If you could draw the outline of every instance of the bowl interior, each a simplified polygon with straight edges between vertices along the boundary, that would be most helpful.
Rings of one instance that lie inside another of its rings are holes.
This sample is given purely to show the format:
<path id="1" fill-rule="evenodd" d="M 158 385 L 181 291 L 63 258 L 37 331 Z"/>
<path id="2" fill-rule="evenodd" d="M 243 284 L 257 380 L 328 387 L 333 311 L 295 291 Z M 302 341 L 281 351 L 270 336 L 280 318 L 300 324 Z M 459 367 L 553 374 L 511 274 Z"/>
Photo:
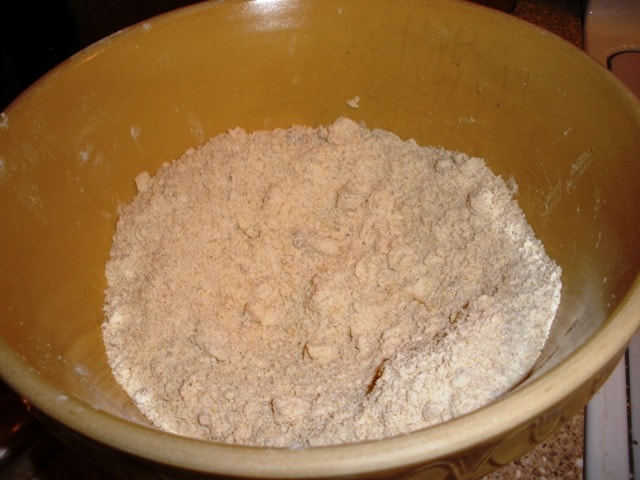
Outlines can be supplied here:
<path id="1" fill-rule="evenodd" d="M 575 48 L 544 32 L 496 12 L 462 2 L 359 2 L 291 1 L 213 2 L 190 7 L 127 29 L 76 55 L 25 92 L 0 118 L 0 215 L 3 220 L 0 257 L 0 349 L 3 376 L 46 413 L 70 423 L 78 404 L 85 408 L 75 427 L 92 420 L 91 432 L 109 444 L 107 424 L 117 418 L 148 424 L 112 379 L 101 340 L 104 270 L 119 206 L 134 195 L 134 176 L 144 170 L 152 171 L 214 135 L 239 125 L 248 130 L 328 123 L 343 115 L 427 145 L 439 145 L 485 158 L 497 174 L 514 178 L 519 187 L 518 201 L 549 254 L 563 269 L 562 301 L 551 336 L 531 378 L 543 375 L 566 359 L 611 318 L 612 312 L 626 299 L 640 266 L 640 108 L 611 76 Z M 595 374 L 608 359 L 595 354 L 584 369 Z M 619 349 L 637 326 L 626 321 L 620 328 Z M 357 95 L 358 109 L 346 104 Z"/>

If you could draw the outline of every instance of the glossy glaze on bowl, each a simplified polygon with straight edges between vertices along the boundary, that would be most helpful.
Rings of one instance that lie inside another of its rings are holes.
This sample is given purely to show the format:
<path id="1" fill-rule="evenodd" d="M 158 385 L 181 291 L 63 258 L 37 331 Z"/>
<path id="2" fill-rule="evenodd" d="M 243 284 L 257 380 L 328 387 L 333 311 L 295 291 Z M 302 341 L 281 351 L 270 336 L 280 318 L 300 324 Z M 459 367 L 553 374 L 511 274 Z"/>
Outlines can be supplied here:
<path id="1" fill-rule="evenodd" d="M 184 470 L 247 477 L 330 477 L 475 478 L 523 453 L 582 407 L 611 371 L 640 322 L 640 249 L 640 105 L 615 79 L 583 53 L 551 34 L 497 12 L 459 1 L 400 1 L 258 0 L 204 3 L 162 16 L 116 34 L 73 57 L 33 86 L 7 109 L 0 120 L 0 213 L 4 223 L 0 239 L 0 360 L 2 377 L 43 412 L 61 436 L 122 472 L 142 469 L 178 477 Z M 152 429 L 111 377 L 100 338 L 105 267 L 118 206 L 133 196 L 135 174 L 154 169 L 214 135 L 238 125 L 248 130 L 329 123 L 341 114 L 427 145 L 438 145 L 483 157 L 496 172 L 519 183 L 519 203 L 550 254 L 563 268 L 563 298 L 551 337 L 531 378 L 509 395 L 476 412 L 424 431 L 376 442 L 299 450 L 245 448 L 180 438 Z M 346 104 L 358 95 L 358 109 Z"/>

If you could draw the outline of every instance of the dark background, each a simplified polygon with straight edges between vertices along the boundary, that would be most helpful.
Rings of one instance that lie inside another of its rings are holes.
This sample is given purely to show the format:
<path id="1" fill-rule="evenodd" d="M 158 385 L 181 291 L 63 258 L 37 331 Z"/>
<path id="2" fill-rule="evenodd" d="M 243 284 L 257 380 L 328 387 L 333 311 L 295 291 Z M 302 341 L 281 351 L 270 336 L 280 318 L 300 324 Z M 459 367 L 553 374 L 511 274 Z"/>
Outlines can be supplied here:
<path id="1" fill-rule="evenodd" d="M 0 112 L 25 89 L 48 71 L 75 53 L 89 45 L 121 29 L 162 13 L 194 3 L 197 0 L 24 0 L 13 2 L 2 0 L 0 4 Z"/>

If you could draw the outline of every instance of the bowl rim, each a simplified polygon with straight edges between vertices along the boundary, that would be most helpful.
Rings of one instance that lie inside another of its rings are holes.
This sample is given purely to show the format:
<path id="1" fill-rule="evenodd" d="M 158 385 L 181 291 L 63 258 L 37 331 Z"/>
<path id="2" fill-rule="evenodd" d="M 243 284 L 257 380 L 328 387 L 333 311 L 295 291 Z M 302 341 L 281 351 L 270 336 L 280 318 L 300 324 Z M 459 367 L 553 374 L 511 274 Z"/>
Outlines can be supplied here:
<path id="1" fill-rule="evenodd" d="M 293 449 L 220 444 L 166 433 L 152 427 L 131 422 L 101 410 L 42 381 L 37 371 L 29 366 L 0 338 L 0 376 L 43 414 L 87 438 L 125 453 L 161 464 L 194 471 L 237 476 L 256 476 L 264 478 L 308 478 L 385 471 L 449 457 L 455 453 L 499 438 L 506 433 L 527 425 L 552 407 L 561 404 L 574 391 L 594 381 L 593 376 L 622 355 L 631 338 L 640 328 L 640 275 L 638 275 L 623 298 L 602 326 L 565 359 L 546 372 L 491 403 L 469 413 L 419 431 L 382 439 L 357 443 Z M 221 2 L 211 1 L 180 8 L 125 28 L 93 44 L 70 57 L 34 83 L 5 109 L 9 114 L 36 90 L 60 72 L 92 59 L 114 42 L 136 34 L 154 22 L 173 22 L 183 15 L 191 15 L 197 11 L 216 7 Z M 467 8 L 482 10 L 487 14 L 503 17 L 523 30 L 553 37 L 558 47 L 579 55 L 584 63 L 598 75 L 605 75 L 606 70 L 583 51 L 550 32 L 507 14 L 477 4 L 456 0 Z M 640 101 L 612 75 L 606 81 L 628 98 L 640 123 Z M 242 4 L 249 0 L 232 0 L 226 3 Z M 492 436 L 486 437 L 487 427 L 492 428 Z"/>

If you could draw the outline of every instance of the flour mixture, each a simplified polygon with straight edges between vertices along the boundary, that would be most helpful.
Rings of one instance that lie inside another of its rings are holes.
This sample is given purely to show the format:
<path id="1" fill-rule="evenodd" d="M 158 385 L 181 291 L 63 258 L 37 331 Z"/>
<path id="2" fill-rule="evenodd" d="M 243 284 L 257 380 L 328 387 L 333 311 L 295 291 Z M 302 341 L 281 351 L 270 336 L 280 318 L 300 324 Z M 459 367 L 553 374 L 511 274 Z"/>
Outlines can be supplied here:
<path id="1" fill-rule="evenodd" d="M 106 272 L 108 282 L 103 333 L 108 359 L 116 378 L 151 422 L 166 431 L 213 441 L 248 445 L 298 447 L 361 441 L 413 431 L 471 411 L 500 396 L 527 377 L 547 337 L 560 297 L 560 269 L 545 254 L 513 198 L 513 191 L 479 159 L 438 148 L 426 148 L 382 130 L 369 130 L 343 117 L 328 127 L 249 132 L 234 128 L 160 169 L 154 177 L 142 172 L 136 179 L 138 195 L 121 211 Z"/>

